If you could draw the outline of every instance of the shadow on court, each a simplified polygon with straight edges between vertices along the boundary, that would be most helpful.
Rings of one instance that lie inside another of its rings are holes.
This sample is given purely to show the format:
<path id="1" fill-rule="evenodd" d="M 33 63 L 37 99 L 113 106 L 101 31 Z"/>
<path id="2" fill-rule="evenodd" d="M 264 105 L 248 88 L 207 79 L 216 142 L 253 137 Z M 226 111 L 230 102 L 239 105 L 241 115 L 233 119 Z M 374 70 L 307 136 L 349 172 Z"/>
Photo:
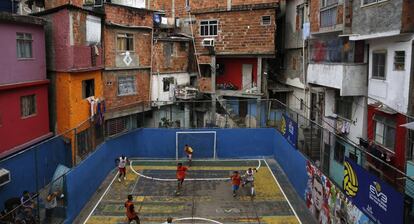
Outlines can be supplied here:
<path id="1" fill-rule="evenodd" d="M 109 185 L 109 189 L 92 212 L 86 223 L 126 223 L 124 202 L 128 194 L 133 194 L 135 207 L 139 214 L 142 223 L 163 223 L 170 216 L 177 220 L 173 223 L 215 223 L 262 223 L 299 223 L 299 222 L 264 161 L 254 160 L 226 161 L 194 161 L 189 170 L 180 196 L 175 195 L 177 184 L 175 180 L 176 161 L 154 161 L 134 160 L 127 172 L 127 179 L 120 183 L 116 180 Z M 259 169 L 255 176 L 255 185 L 256 197 L 249 196 L 250 187 L 240 187 L 237 197 L 233 197 L 230 180 L 222 180 L 229 177 L 233 171 L 237 170 L 242 174 L 250 167 L 258 167 Z M 212 220 L 207 221 L 202 219 Z"/>

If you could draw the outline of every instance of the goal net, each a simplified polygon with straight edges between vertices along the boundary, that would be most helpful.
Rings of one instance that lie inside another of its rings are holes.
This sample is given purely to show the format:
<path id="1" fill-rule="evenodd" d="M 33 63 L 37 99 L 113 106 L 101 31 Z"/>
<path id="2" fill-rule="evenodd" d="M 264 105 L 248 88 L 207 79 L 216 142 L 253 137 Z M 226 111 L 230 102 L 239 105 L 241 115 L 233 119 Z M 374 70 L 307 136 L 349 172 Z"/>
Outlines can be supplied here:
<path id="1" fill-rule="evenodd" d="M 194 150 L 193 159 L 216 159 L 216 131 L 189 131 L 187 132 L 176 132 L 176 159 L 182 158 L 186 156 L 184 151 L 184 147 L 187 143 Z"/>

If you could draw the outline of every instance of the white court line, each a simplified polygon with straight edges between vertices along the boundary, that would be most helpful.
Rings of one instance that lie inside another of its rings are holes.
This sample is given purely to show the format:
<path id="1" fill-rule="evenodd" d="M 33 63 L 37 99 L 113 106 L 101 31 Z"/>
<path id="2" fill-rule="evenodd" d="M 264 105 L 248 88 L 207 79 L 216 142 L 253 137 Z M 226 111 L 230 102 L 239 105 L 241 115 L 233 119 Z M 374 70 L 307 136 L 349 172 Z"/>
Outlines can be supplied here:
<path id="1" fill-rule="evenodd" d="M 277 179 L 270 168 L 266 160 L 264 160 L 264 161 L 266 165 L 273 177 L 275 181 L 282 193 L 286 199 L 295 216 L 299 222 L 301 224 L 303 223 L 301 221 L 294 209 L 285 193 L 277 180 Z"/>
<path id="2" fill-rule="evenodd" d="M 95 210 L 102 200 L 109 190 L 111 186 L 117 177 L 119 173 L 120 172 L 117 172 L 109 185 L 106 189 L 105 191 L 98 201 L 95 205 L 91 212 L 89 214 L 86 219 L 83 223 L 84 224 L 86 224 L 89 219 L 92 215 Z"/>
<path id="3" fill-rule="evenodd" d="M 177 179 L 175 177 L 174 179 L 170 178 L 157 178 L 144 175 L 138 172 L 133 168 L 132 163 L 136 161 L 138 162 L 140 160 L 131 160 L 130 163 L 130 169 L 136 174 L 141 177 L 148 179 L 160 181 L 177 181 Z M 230 177 L 226 177 L 228 178 L 189 178 L 184 180 L 193 181 L 217 181 L 226 180 L 230 180 Z M 262 160 L 258 159 L 258 163 L 259 163 L 256 169 L 259 170 L 261 166 L 261 161 Z M 235 160 L 238 161 L 246 161 L 244 160 Z M 145 161 L 147 161 L 146 159 Z"/>
<path id="4" fill-rule="evenodd" d="M 198 217 L 189 217 L 187 218 L 182 218 L 174 219 L 174 221 L 178 221 L 191 220 L 197 220 L 206 221 L 218 224 L 223 224 L 223 223 L 210 219 Z"/>
<path id="5" fill-rule="evenodd" d="M 265 158 L 261 158 L 255 159 L 247 158 L 245 159 L 194 159 L 191 161 L 203 161 L 212 162 L 233 161 L 255 161 L 264 159 Z M 176 162 L 179 160 L 173 159 L 166 159 L 160 158 L 144 159 L 134 158 L 130 158 L 130 161 L 139 161 L 158 162 Z M 187 160 L 187 157 L 182 157 L 178 159 L 181 160 Z"/>

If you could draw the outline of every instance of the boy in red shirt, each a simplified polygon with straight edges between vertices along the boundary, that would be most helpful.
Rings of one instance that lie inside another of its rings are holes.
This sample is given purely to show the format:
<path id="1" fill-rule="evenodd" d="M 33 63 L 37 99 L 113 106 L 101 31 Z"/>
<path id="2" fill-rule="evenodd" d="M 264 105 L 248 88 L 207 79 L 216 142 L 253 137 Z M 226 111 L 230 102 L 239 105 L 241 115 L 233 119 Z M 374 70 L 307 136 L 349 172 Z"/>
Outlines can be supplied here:
<path id="1" fill-rule="evenodd" d="M 182 165 L 182 163 L 178 163 L 177 166 L 177 170 L 176 175 L 178 183 L 177 187 L 176 194 L 179 195 L 186 175 L 186 171 L 189 169 L 187 167 Z"/>
<path id="2" fill-rule="evenodd" d="M 132 195 L 128 195 L 127 200 L 124 204 L 124 205 L 126 209 L 126 215 L 128 220 L 128 224 L 135 220 L 136 224 L 140 224 L 140 220 L 138 216 L 136 211 L 135 210 L 133 202 L 133 198 Z"/>
<path id="3" fill-rule="evenodd" d="M 239 171 L 234 171 L 231 177 L 230 176 L 232 183 L 233 198 L 234 197 L 236 197 L 236 193 L 239 188 L 239 187 L 241 183 L 241 177 L 238 172 Z"/>

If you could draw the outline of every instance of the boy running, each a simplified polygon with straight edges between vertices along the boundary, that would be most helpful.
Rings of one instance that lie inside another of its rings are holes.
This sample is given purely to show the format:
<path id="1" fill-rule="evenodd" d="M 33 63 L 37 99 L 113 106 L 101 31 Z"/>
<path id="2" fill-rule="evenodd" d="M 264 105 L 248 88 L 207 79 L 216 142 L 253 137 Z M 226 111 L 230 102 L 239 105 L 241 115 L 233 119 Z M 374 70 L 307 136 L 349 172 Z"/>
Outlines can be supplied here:
<path id="1" fill-rule="evenodd" d="M 122 155 L 115 161 L 117 161 L 119 172 L 118 181 L 121 182 L 121 180 L 122 176 L 125 181 L 126 179 L 126 166 L 128 162 L 129 164 L 129 161 L 127 157 L 123 155 Z"/>
<path id="2" fill-rule="evenodd" d="M 184 181 L 186 175 L 186 171 L 189 169 L 181 164 L 183 163 L 178 163 L 177 166 L 177 170 L 176 175 L 178 183 L 177 187 L 176 194 L 179 195 Z"/>
<path id="3" fill-rule="evenodd" d="M 134 208 L 133 199 L 132 195 L 128 195 L 127 200 L 124 205 L 126 209 L 126 215 L 128 220 L 128 224 L 135 220 L 136 223 L 139 224 L 140 224 L 140 220 Z"/>
<path id="4" fill-rule="evenodd" d="M 193 151 L 193 150 L 187 143 L 184 148 L 184 150 L 187 156 L 188 160 L 189 167 L 190 166 L 191 166 Z"/>
<path id="5" fill-rule="evenodd" d="M 241 183 L 241 178 L 238 171 L 234 171 L 231 177 L 230 176 L 232 183 L 233 198 L 234 197 L 236 197 L 236 193 L 239 188 L 239 187 Z"/>
<path id="6" fill-rule="evenodd" d="M 251 187 L 251 194 L 253 197 L 254 193 L 254 173 L 257 172 L 258 172 L 256 168 L 248 168 L 248 169 L 244 175 L 243 174 L 244 180 L 244 181 L 242 185 L 242 187 L 243 187 L 248 184 L 250 183 Z"/>

